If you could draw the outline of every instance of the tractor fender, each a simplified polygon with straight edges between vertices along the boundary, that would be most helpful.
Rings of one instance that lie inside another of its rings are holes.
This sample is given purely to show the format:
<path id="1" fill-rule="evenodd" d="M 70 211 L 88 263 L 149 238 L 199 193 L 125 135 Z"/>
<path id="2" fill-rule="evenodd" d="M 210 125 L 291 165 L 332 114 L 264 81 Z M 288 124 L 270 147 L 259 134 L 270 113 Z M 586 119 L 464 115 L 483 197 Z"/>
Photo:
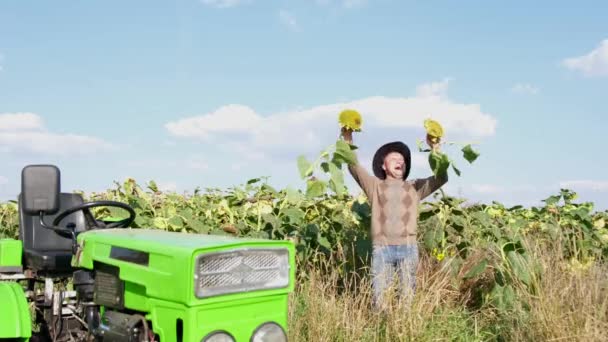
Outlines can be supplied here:
<path id="1" fill-rule="evenodd" d="M 0 314 L 0 339 L 9 338 L 16 338 L 26 340 L 31 337 L 31 318 L 28 304 L 26 300 L 25 294 L 22 288 L 19 284 L 11 282 L 0 282 L 0 301 L 1 305 Z"/>

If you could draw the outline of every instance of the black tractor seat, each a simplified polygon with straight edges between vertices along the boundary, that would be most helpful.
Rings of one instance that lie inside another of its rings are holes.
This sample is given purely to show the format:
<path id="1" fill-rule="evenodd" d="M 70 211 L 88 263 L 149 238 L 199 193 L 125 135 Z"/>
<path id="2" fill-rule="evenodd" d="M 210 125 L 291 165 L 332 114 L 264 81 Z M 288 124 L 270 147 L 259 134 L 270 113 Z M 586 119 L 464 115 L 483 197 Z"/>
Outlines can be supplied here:
<path id="1" fill-rule="evenodd" d="M 37 215 L 29 215 L 20 210 L 20 238 L 23 242 L 24 254 L 24 266 L 37 272 L 54 273 L 72 272 L 71 261 L 73 255 L 72 250 L 73 242 L 70 234 L 66 234 L 46 228 L 40 225 L 40 217 Z M 59 211 L 54 215 L 45 215 L 44 220 L 45 224 L 50 225 L 58 214 L 65 210 L 84 203 L 82 196 L 78 194 L 68 193 L 60 193 L 59 199 L 60 205 Z M 85 220 L 84 215 L 80 210 L 68 216 L 61 222 L 60 227 L 73 229 L 77 232 L 85 231 Z M 19 207 L 22 208 L 22 197 L 20 194 L 19 199 Z"/>
<path id="2" fill-rule="evenodd" d="M 24 257 L 26 261 L 26 266 L 31 269 L 38 271 L 63 273 L 72 271 L 71 263 L 72 255 L 73 255 L 71 251 L 46 251 L 42 250 L 26 249 L 24 252 Z"/>

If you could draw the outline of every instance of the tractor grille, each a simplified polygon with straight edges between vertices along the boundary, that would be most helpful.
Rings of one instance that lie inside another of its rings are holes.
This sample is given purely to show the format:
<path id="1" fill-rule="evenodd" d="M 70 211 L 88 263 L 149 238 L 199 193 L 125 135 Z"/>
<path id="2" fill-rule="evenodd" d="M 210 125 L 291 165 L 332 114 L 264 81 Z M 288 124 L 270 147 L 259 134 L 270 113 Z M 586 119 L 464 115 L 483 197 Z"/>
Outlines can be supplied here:
<path id="1" fill-rule="evenodd" d="M 286 287 L 289 283 L 289 262 L 287 249 L 244 249 L 218 253 L 206 254 L 198 256 L 196 272 L 196 293 L 199 298 L 224 294 Z"/>

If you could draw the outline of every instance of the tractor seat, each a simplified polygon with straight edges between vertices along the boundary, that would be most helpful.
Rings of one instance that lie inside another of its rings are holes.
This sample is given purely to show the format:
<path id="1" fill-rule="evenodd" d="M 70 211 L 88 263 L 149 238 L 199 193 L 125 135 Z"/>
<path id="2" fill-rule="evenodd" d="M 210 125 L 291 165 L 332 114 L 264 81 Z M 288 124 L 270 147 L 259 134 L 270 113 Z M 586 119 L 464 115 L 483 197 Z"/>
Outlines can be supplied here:
<path id="1" fill-rule="evenodd" d="M 20 238 L 23 242 L 24 252 L 24 266 L 35 271 L 42 271 L 48 273 L 63 273 L 72 271 L 71 263 L 72 253 L 72 239 L 69 234 L 65 234 L 45 228 L 40 225 L 40 220 L 38 215 L 29 215 L 20 210 Z M 78 194 L 68 193 L 60 193 L 59 200 L 59 210 L 53 215 L 44 215 L 44 221 L 47 225 L 51 225 L 56 216 L 60 213 L 65 210 L 84 203 L 82 196 Z M 60 223 L 59 227 L 65 228 L 69 225 L 73 226 L 76 232 L 80 232 L 85 230 L 85 220 L 84 215 L 80 210 L 68 216 Z M 19 207 L 22 208 L 22 197 L 20 194 L 19 199 Z"/>
<path id="2" fill-rule="evenodd" d="M 27 267 L 39 271 L 55 271 L 59 273 L 68 272 L 72 271 L 71 262 L 72 254 L 71 250 L 67 252 L 61 251 L 45 251 L 29 249 L 25 249 L 24 254 Z"/>

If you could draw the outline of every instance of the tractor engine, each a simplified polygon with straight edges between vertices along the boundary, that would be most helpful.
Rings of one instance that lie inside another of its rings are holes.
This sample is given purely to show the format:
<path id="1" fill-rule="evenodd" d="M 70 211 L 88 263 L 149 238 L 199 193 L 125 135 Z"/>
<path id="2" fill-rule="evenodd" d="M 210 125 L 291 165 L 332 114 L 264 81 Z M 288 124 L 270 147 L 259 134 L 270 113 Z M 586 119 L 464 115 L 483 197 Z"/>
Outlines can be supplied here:
<path id="1" fill-rule="evenodd" d="M 129 314 L 110 310 L 106 310 L 102 317 L 100 314 L 100 308 L 99 304 L 110 307 L 120 306 L 124 301 L 124 291 L 118 278 L 110 272 L 105 272 L 103 267 L 95 272 L 82 270 L 74 272 L 74 286 L 79 300 L 79 304 L 82 309 L 83 318 L 87 325 L 89 333 L 98 341 L 135 342 L 146 341 L 146 336 L 150 336 L 144 317 L 138 314 Z"/>

